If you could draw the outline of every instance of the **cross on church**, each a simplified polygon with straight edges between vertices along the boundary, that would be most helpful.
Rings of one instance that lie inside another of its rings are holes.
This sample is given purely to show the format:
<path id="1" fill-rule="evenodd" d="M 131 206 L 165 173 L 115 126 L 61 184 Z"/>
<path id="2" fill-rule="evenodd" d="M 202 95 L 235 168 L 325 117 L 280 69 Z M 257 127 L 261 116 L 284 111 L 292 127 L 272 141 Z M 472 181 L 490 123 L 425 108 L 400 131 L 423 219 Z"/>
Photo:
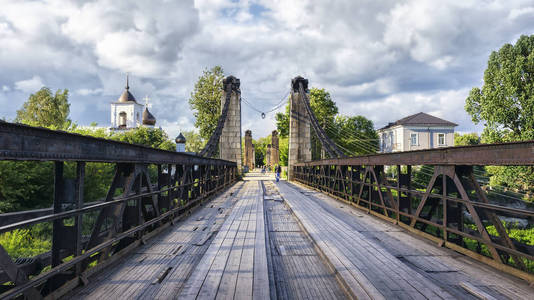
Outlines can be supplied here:
<path id="1" fill-rule="evenodd" d="M 151 104 L 149 104 L 149 102 L 150 98 L 147 96 L 146 96 L 142 99 L 145 100 L 145 105 L 147 108 L 151 108 Z"/>

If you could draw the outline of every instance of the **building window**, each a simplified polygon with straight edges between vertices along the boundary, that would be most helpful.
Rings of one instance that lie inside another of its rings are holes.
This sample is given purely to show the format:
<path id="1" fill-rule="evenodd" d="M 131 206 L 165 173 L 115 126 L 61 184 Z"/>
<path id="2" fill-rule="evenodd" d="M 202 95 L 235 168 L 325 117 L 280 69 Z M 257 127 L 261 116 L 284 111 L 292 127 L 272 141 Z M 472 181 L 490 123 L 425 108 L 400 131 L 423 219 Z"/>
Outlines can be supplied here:
<path id="1" fill-rule="evenodd" d="M 127 116 L 126 112 L 120 112 L 119 115 L 119 127 L 121 128 L 125 128 L 126 126 L 127 120 Z"/>
<path id="2" fill-rule="evenodd" d="M 410 142 L 411 146 L 417 146 L 418 144 L 418 137 L 417 133 L 411 133 L 410 136 Z"/>
<path id="3" fill-rule="evenodd" d="M 443 133 L 438 133 L 438 145 L 441 146 L 445 145 L 445 134 Z"/>

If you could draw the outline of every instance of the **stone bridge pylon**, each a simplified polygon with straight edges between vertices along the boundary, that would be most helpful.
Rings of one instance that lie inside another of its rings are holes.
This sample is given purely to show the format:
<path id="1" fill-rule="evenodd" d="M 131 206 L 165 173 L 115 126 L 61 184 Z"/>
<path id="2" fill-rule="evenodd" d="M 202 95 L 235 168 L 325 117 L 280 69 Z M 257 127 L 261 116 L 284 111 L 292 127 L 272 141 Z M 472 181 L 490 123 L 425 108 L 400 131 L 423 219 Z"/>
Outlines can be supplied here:
<path id="1" fill-rule="evenodd" d="M 242 175 L 242 154 L 241 131 L 241 103 L 240 80 L 233 76 L 229 76 L 223 79 L 223 95 L 221 99 L 221 110 L 223 109 L 226 99 L 226 94 L 230 84 L 231 86 L 231 95 L 227 115 L 219 141 L 219 153 L 221 159 L 236 162 L 238 173 Z"/>
<path id="2" fill-rule="evenodd" d="M 251 130 L 246 130 L 245 133 L 245 137 L 244 164 L 250 170 L 254 169 L 255 165 L 255 155 L 254 146 L 252 140 L 252 134 Z"/>
<path id="3" fill-rule="evenodd" d="M 298 76 L 291 81 L 290 110 L 289 139 L 288 168 L 288 179 L 293 181 L 294 177 L 292 166 L 298 162 L 309 161 L 312 159 L 311 150 L 311 141 L 310 118 L 307 112 L 305 103 L 301 102 L 310 97 L 301 97 L 299 90 L 299 84 L 302 83 L 305 93 L 309 94 L 308 85 L 308 80 Z"/>

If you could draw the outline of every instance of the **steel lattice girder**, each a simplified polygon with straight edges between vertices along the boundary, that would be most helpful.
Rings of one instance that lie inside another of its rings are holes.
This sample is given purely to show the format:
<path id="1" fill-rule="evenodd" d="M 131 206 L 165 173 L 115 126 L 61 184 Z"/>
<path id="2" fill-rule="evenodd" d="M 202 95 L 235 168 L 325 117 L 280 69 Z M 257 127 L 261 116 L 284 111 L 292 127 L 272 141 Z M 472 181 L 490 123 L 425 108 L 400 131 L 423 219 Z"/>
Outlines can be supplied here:
<path id="1" fill-rule="evenodd" d="M 131 163 L 142 163 L 194 165 L 219 165 L 236 166 L 235 162 L 202 157 L 195 155 L 168 151 L 99 138 L 29 126 L 3 122 L 0 125 L 0 160 L 29 160 L 52 161 L 75 161 L 98 162 Z"/>
<path id="2" fill-rule="evenodd" d="M 534 141 L 527 141 L 523 142 L 518 142 L 495 144 L 489 144 L 422 150 L 380 154 L 351 157 L 347 158 L 327 159 L 317 161 L 297 163 L 295 166 L 345 165 L 481 165 L 486 166 L 490 165 L 501 166 L 530 166 L 534 165 Z"/>

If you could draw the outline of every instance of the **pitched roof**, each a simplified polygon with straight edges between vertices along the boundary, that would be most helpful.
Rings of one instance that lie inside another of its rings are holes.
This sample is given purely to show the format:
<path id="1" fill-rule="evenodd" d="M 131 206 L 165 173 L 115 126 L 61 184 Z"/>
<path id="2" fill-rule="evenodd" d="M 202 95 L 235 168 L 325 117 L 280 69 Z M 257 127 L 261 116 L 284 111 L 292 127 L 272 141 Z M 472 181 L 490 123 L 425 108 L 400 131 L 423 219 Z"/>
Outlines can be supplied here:
<path id="1" fill-rule="evenodd" d="M 396 122 L 390 123 L 384 127 L 379 129 L 380 130 L 389 128 L 398 125 L 402 125 L 425 126 L 458 126 L 458 124 L 424 113 L 420 112 L 421 113 L 414 114 L 398 120 Z"/>

